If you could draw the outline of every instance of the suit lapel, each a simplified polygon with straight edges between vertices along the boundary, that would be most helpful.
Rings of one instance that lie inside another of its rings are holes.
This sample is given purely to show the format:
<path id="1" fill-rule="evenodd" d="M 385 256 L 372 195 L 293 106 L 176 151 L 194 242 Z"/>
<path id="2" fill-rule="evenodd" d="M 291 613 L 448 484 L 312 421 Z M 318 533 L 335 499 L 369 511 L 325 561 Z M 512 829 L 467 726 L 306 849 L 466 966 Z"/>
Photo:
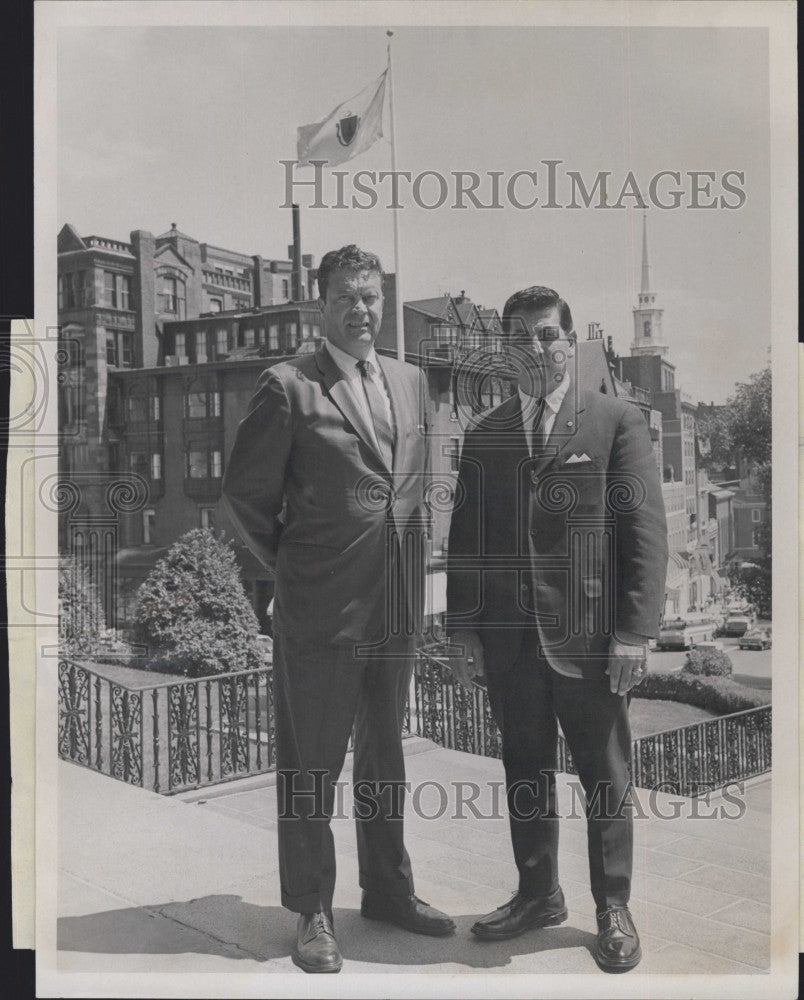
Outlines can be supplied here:
<path id="1" fill-rule="evenodd" d="M 570 385 L 557 414 L 547 444 L 547 453 L 535 462 L 531 471 L 534 477 L 539 475 L 547 468 L 559 459 L 572 442 L 577 440 L 577 434 L 581 423 L 583 410 L 582 395 L 577 392 L 574 379 Z"/>
<path id="2" fill-rule="evenodd" d="M 397 473 L 404 468 L 407 435 L 405 429 L 408 421 L 412 420 L 414 412 L 408 398 L 407 384 L 404 379 L 392 378 L 381 356 L 377 353 L 376 358 L 390 399 L 392 414 L 392 424 L 394 431 L 393 472 Z"/>
<path id="3" fill-rule="evenodd" d="M 355 402 L 351 389 L 343 373 L 323 344 L 316 353 L 316 363 L 322 375 L 325 387 L 330 398 L 348 422 L 352 426 L 383 468 L 387 468 L 375 444 L 373 432 L 367 424 L 360 409 Z"/>

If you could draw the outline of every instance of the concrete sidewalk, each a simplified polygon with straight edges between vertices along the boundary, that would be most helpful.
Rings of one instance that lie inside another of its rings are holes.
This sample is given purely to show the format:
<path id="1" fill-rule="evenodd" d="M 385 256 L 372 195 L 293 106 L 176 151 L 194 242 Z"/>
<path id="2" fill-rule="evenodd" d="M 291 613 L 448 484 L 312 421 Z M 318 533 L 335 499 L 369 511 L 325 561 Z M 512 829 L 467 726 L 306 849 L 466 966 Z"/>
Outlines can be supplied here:
<path id="1" fill-rule="evenodd" d="M 65 972 L 242 972 L 301 974 L 289 958 L 296 919 L 280 906 L 276 848 L 275 785 L 270 775 L 170 798 L 138 789 L 63 761 L 59 771 L 59 874 L 58 969 Z M 501 762 L 438 748 L 423 739 L 406 740 L 407 776 L 413 789 L 406 811 L 406 843 L 412 859 L 417 894 L 455 917 L 458 933 L 447 939 L 425 938 L 361 918 L 353 821 L 347 816 L 333 820 L 339 867 L 334 912 L 345 972 L 516 973 L 600 973 L 594 961 L 594 906 L 588 887 L 585 822 L 567 777 L 560 777 L 561 881 L 570 911 L 567 923 L 502 943 L 478 942 L 468 931 L 476 917 L 504 903 L 517 887 L 506 819 L 493 807 L 495 793 L 503 803 Z M 634 973 L 743 974 L 768 972 L 770 960 L 770 777 L 748 784 L 739 800 L 715 796 L 694 815 L 693 800 L 654 795 L 653 810 L 673 819 L 653 815 L 635 819 L 635 869 L 631 908 L 643 942 L 644 960 Z M 483 791 L 471 806 L 458 804 L 471 798 L 470 781 Z M 639 790 L 640 812 L 650 812 L 649 794 Z M 342 811 L 349 812 L 351 791 L 345 788 Z M 741 818 L 711 818 L 719 810 Z M 436 783 L 448 791 L 444 801 Z"/>

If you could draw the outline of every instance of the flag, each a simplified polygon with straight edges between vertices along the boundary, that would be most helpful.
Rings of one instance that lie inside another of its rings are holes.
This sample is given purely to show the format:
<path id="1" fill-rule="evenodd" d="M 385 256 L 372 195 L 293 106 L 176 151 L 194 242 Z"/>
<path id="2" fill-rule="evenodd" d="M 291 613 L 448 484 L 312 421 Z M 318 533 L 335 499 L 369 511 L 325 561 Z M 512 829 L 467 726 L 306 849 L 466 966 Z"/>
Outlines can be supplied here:
<path id="1" fill-rule="evenodd" d="M 297 129 L 297 157 L 299 166 L 309 163 L 312 159 L 325 160 L 332 166 L 347 161 L 364 152 L 382 136 L 382 120 L 387 69 L 374 81 L 358 94 L 339 105 L 322 121 L 302 126 Z"/>

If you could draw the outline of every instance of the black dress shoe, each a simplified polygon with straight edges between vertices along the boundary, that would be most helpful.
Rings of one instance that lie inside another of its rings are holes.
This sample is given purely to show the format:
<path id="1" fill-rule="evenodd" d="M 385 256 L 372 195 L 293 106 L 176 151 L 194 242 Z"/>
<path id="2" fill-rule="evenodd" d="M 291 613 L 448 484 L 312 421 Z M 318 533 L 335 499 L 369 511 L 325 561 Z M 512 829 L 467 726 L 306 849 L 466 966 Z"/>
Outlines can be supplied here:
<path id="1" fill-rule="evenodd" d="M 516 937 L 531 929 L 558 925 L 564 922 L 568 915 L 562 890 L 559 886 L 551 895 L 534 898 L 528 898 L 517 892 L 510 901 L 479 920 L 471 928 L 471 932 L 483 940 L 503 940 Z"/>
<path id="2" fill-rule="evenodd" d="M 342 967 L 342 958 L 335 938 L 331 912 L 319 912 L 311 914 L 300 914 L 297 926 L 297 942 L 292 954 L 292 962 L 308 973 L 338 973 Z"/>
<path id="3" fill-rule="evenodd" d="M 640 941 L 629 910 L 627 906 L 613 906 L 597 914 L 598 931 L 595 957 L 598 964 L 604 971 L 613 972 L 628 971 L 638 964 L 642 956 Z"/>
<path id="4" fill-rule="evenodd" d="M 361 915 L 367 918 L 392 923 L 414 933 L 433 936 L 447 936 L 455 931 L 455 923 L 448 915 L 432 907 L 415 896 L 387 895 L 365 891 L 362 896 Z"/>

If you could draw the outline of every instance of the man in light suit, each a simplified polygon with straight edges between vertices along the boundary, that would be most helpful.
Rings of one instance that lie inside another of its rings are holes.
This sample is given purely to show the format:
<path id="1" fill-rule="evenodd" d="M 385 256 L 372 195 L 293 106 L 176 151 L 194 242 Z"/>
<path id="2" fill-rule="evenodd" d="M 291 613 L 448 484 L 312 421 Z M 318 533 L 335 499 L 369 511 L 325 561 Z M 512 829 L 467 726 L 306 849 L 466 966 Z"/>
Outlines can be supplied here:
<path id="1" fill-rule="evenodd" d="M 519 370 L 518 392 L 479 419 L 465 436 L 448 548 L 447 625 L 457 652 L 451 663 L 458 679 L 467 685 L 484 673 L 491 707 L 502 734 L 512 846 L 519 873 L 519 889 L 511 901 L 476 922 L 471 931 L 482 940 L 500 940 L 565 921 L 567 913 L 557 875 L 558 821 L 556 808 L 557 722 L 567 740 L 586 796 L 590 877 L 597 913 L 596 961 L 606 972 L 632 969 L 641 959 L 640 941 L 628 907 L 632 871 L 633 827 L 628 805 L 630 745 L 627 692 L 645 675 L 648 638 L 658 633 L 667 561 L 666 524 L 659 475 L 645 419 L 634 405 L 597 392 L 581 391 L 574 373 L 575 337 L 570 307 L 551 289 L 535 285 L 510 297 L 502 313 L 509 355 Z"/>
<path id="2" fill-rule="evenodd" d="M 335 854 L 330 824 L 335 792 L 353 726 L 358 858 L 363 916 L 396 924 L 418 934 L 445 935 L 455 930 L 451 919 L 415 897 L 410 860 L 404 845 L 401 800 L 405 774 L 401 740 L 404 710 L 413 669 L 413 646 L 421 625 L 428 511 L 424 501 L 428 460 L 426 383 L 419 368 L 376 354 L 374 346 L 383 314 L 382 269 L 377 257 L 352 245 L 325 254 L 317 273 L 326 342 L 316 353 L 300 356 L 265 370 L 238 433 L 223 480 L 223 496 L 232 520 L 249 547 L 274 574 L 274 670 L 278 779 L 280 880 L 283 905 L 299 914 L 293 961 L 307 972 L 339 972 L 343 962 L 334 934 L 332 903 L 335 880 Z"/>

